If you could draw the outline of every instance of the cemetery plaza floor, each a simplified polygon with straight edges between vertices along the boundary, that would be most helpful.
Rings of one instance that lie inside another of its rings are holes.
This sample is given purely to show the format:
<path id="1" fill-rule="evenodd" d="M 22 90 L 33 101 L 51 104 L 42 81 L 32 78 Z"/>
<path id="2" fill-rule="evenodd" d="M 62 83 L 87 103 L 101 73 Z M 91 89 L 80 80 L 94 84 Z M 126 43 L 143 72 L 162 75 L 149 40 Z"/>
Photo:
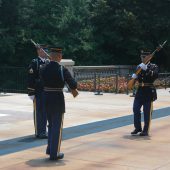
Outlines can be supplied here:
<path id="1" fill-rule="evenodd" d="M 74 99 L 71 94 L 65 92 L 66 110 L 64 121 L 63 138 L 61 146 L 61 150 L 65 155 L 64 160 L 54 161 L 50 161 L 48 157 L 45 153 L 47 143 L 47 139 L 36 139 L 34 136 L 34 131 L 32 107 L 32 102 L 26 94 L 0 94 L 0 170 L 20 170 L 35 169 L 42 170 L 46 169 L 67 170 L 170 170 L 170 89 L 158 89 L 158 100 L 154 104 L 154 110 L 152 118 L 150 135 L 148 137 L 132 136 L 129 133 L 134 129 L 133 124 L 133 116 L 132 107 L 134 98 L 124 94 L 113 94 L 105 93 L 102 95 L 95 95 L 91 92 L 80 92 L 79 96 Z"/>

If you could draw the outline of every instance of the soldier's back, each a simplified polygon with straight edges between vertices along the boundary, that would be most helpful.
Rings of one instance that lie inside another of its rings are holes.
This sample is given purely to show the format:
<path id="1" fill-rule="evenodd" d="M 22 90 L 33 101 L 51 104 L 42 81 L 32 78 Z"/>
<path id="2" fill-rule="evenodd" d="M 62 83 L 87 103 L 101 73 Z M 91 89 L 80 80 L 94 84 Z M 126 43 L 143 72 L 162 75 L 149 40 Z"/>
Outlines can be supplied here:
<path id="1" fill-rule="evenodd" d="M 59 63 L 51 61 L 45 68 L 42 74 L 43 79 L 44 83 L 44 87 L 55 88 L 63 88 L 64 86 L 64 82 L 62 78 L 61 71 L 61 65 Z"/>

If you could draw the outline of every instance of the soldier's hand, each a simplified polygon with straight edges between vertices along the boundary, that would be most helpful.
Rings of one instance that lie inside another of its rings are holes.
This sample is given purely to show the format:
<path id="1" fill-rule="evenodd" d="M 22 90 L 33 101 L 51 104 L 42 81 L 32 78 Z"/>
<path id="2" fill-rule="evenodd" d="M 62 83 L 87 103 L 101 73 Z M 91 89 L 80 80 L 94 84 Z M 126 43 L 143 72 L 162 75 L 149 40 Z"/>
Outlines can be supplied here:
<path id="1" fill-rule="evenodd" d="M 147 70 L 147 65 L 146 65 L 143 63 L 142 63 L 138 66 L 141 67 L 142 70 Z"/>
<path id="2" fill-rule="evenodd" d="M 132 78 L 135 79 L 137 78 L 137 76 L 134 72 L 134 74 L 132 74 Z"/>

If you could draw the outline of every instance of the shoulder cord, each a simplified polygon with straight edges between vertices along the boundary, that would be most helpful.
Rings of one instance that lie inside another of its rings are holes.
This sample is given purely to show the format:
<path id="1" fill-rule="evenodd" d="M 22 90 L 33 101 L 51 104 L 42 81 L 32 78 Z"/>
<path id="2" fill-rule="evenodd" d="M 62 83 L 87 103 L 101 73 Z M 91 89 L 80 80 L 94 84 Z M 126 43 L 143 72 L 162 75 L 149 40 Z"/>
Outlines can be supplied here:
<path id="1" fill-rule="evenodd" d="M 39 73 L 39 64 L 38 59 L 36 59 L 37 66 L 37 70 Z"/>
<path id="2" fill-rule="evenodd" d="M 63 82 L 65 82 L 64 77 L 63 70 L 63 66 L 61 65 L 60 69 L 61 67 L 61 75 Z"/>
<path id="3" fill-rule="evenodd" d="M 70 91 L 70 89 L 67 83 L 65 82 L 64 77 L 63 70 L 63 66 L 61 64 L 61 76 L 65 86 L 67 87 L 68 91 Z"/>

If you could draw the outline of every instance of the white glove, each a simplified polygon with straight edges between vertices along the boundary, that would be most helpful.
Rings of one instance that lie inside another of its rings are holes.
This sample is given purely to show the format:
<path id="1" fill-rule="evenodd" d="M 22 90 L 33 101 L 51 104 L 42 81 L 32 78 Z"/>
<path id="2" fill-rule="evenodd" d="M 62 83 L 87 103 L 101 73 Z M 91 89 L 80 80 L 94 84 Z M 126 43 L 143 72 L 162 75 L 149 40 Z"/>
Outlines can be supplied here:
<path id="1" fill-rule="evenodd" d="M 137 76 L 134 72 L 134 74 L 132 74 L 132 78 L 135 79 L 137 78 Z"/>
<path id="2" fill-rule="evenodd" d="M 31 95 L 33 96 L 27 96 L 33 101 L 35 97 L 35 96 L 36 95 Z"/>
<path id="3" fill-rule="evenodd" d="M 147 69 L 147 65 L 146 65 L 143 63 L 139 64 L 139 67 L 141 67 L 141 69 L 146 71 Z"/>

